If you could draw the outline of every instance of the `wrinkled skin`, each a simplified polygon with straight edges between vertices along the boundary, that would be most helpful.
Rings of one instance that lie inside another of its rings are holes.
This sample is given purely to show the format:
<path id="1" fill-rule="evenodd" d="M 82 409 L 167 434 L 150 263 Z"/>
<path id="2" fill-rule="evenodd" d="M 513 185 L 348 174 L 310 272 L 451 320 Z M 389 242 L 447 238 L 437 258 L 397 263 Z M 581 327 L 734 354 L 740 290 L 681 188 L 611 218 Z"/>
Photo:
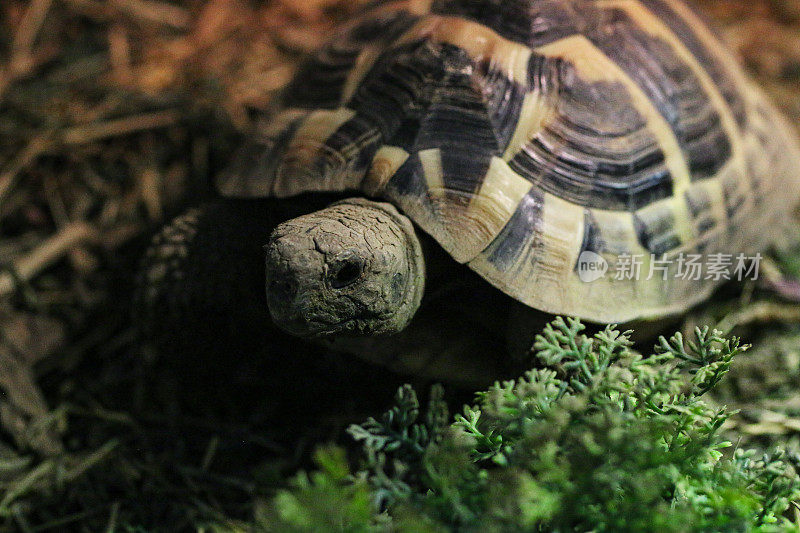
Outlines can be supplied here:
<path id="1" fill-rule="evenodd" d="M 298 337 L 317 338 L 340 336 L 373 336 L 399 333 L 409 324 L 419 306 L 424 291 L 425 269 L 421 246 L 410 221 L 390 205 L 361 199 L 351 199 L 333 205 L 323 210 L 293 219 L 278 226 L 265 247 L 267 300 L 272 319 L 282 329 Z"/>

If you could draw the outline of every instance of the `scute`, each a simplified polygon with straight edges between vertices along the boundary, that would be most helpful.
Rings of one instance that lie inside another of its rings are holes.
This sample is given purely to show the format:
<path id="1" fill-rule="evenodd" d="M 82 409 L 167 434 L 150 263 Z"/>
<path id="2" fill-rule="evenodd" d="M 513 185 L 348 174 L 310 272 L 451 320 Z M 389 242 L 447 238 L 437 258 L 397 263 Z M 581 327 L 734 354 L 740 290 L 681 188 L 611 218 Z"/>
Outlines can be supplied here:
<path id="1" fill-rule="evenodd" d="M 217 182 L 222 195 L 238 197 L 287 197 L 306 192 L 356 191 L 391 201 L 460 262 L 467 264 L 496 287 L 533 308 L 603 322 L 619 322 L 680 312 L 707 297 L 725 278 L 680 276 L 687 256 L 754 256 L 768 246 L 800 195 L 800 149 L 793 131 L 750 80 L 716 36 L 693 11 L 678 0 L 414 0 L 383 3 L 341 33 L 309 61 L 287 91 L 281 110 L 264 119 L 247 147 Z M 588 252 L 607 264 L 608 274 L 592 282 L 582 282 L 579 261 Z M 638 263 L 638 278 L 625 269 L 634 257 Z"/>

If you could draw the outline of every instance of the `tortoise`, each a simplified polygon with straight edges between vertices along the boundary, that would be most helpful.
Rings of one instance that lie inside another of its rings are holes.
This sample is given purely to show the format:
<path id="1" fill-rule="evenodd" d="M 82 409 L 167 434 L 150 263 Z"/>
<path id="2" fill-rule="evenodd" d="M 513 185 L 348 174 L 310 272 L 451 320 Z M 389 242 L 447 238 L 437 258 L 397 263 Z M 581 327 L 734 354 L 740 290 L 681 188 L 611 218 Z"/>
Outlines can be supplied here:
<path id="1" fill-rule="evenodd" d="M 727 276 L 679 276 L 685 256 L 724 257 L 757 256 L 779 237 L 800 194 L 800 147 L 788 123 L 748 77 L 718 36 L 697 12 L 678 0 L 414 0 L 374 3 L 305 62 L 274 108 L 263 115 L 233 163 L 215 179 L 220 201 L 182 215 L 156 239 L 144 262 L 144 300 L 152 315 L 206 313 L 203 301 L 224 301 L 228 321 L 257 316 L 257 327 L 271 332 L 264 306 L 279 329 L 297 337 L 316 340 L 407 372 L 454 378 L 487 376 L 487 339 L 520 346 L 522 317 L 529 311 L 575 316 L 594 323 L 619 323 L 675 315 L 708 298 Z M 612 272 L 639 256 L 641 276 L 581 276 L 581 261 L 588 257 Z M 204 328 L 220 327 L 207 318 Z"/>

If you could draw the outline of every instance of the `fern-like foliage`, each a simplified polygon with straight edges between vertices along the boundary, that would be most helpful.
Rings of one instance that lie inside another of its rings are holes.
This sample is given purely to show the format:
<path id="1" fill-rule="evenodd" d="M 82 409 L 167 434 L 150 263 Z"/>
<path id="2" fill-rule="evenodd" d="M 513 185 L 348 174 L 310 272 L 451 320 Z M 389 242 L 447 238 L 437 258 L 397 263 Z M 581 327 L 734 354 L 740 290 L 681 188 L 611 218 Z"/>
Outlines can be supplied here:
<path id="1" fill-rule="evenodd" d="M 440 386 L 434 386 L 431 390 L 429 403 L 423 418 L 420 418 L 420 407 L 416 393 L 408 384 L 398 390 L 395 396 L 395 404 L 378 419 L 370 418 L 363 424 L 350 426 L 347 431 L 355 440 L 362 442 L 365 455 L 366 472 L 374 489 L 374 501 L 377 507 L 382 507 L 406 498 L 413 493 L 413 487 L 419 486 L 425 470 L 421 468 L 427 450 L 439 441 L 443 431 L 449 425 L 449 415 L 447 405 L 443 399 L 445 390 Z"/>
<path id="2" fill-rule="evenodd" d="M 748 349 L 735 338 L 726 338 L 719 332 L 699 328 L 688 342 L 679 334 L 660 340 L 648 358 L 634 351 L 630 335 L 611 326 L 589 337 L 579 320 L 557 318 L 538 335 L 532 353 L 539 365 L 517 380 L 500 383 L 476 394 L 476 402 L 449 421 L 441 387 L 434 388 L 427 408 L 422 412 L 415 392 L 408 386 L 399 389 L 394 406 L 381 417 L 350 428 L 349 432 L 362 446 L 361 471 L 347 476 L 342 465 L 322 455 L 321 470 L 310 478 L 300 476 L 294 487 L 278 495 L 265 526 L 277 529 L 356 531 L 771 531 L 800 530 L 783 515 L 800 496 L 799 460 L 779 450 L 759 455 L 745 450 L 723 453 L 732 445 L 719 435 L 728 413 L 705 404 L 703 396 L 723 379 L 736 355 Z M 332 501 L 341 506 L 341 513 L 331 513 Z M 363 513 L 365 496 L 371 512 Z"/>

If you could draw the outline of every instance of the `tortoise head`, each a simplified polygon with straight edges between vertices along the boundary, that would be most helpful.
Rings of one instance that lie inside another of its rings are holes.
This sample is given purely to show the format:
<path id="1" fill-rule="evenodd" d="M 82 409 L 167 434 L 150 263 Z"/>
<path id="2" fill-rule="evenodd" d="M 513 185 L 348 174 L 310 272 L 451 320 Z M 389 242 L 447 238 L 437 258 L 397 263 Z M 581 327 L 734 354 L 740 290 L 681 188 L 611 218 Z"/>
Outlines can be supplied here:
<path id="1" fill-rule="evenodd" d="M 365 336 L 397 333 L 406 327 L 419 307 L 424 287 L 425 269 L 421 246 L 410 221 L 390 205 L 361 199 L 352 199 L 331 205 L 325 209 L 285 222 L 276 228 L 265 247 L 267 301 L 273 320 L 282 329 L 299 337 Z"/>

